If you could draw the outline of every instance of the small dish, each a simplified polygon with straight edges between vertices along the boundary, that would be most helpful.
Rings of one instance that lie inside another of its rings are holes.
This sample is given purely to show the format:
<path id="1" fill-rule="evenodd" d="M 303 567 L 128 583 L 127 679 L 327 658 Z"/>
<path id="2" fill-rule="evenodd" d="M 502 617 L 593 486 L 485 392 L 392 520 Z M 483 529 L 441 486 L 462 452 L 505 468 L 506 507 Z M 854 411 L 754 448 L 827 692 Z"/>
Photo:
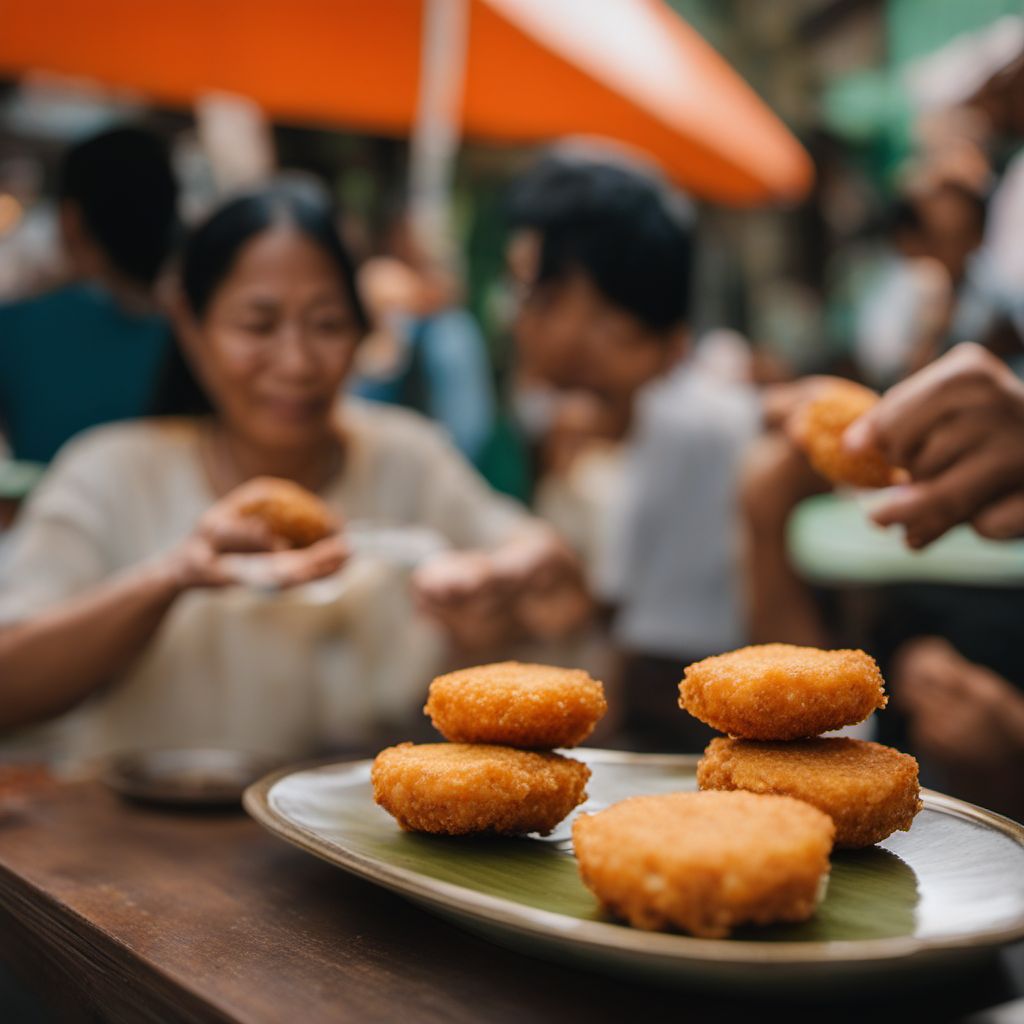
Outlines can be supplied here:
<path id="1" fill-rule="evenodd" d="M 240 804 L 245 789 L 275 766 L 275 762 L 265 757 L 235 750 L 210 748 L 182 748 L 130 752 L 110 757 L 101 772 L 101 777 L 108 786 L 123 796 L 140 801 L 180 806 L 226 807 Z"/>

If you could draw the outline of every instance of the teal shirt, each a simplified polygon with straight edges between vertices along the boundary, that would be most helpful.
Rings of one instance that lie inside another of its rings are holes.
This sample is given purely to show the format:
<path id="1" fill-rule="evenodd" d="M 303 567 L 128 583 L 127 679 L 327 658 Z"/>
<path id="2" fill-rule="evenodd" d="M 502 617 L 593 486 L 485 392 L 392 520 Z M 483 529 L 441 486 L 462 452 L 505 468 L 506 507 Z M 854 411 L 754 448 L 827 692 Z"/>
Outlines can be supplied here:
<path id="1" fill-rule="evenodd" d="M 161 316 L 127 313 L 108 292 L 94 285 L 76 284 L 24 301 L 0 307 L 0 421 L 15 458 L 48 463 L 64 442 L 83 429 L 103 423 L 146 415 L 170 339 L 169 326 Z"/>

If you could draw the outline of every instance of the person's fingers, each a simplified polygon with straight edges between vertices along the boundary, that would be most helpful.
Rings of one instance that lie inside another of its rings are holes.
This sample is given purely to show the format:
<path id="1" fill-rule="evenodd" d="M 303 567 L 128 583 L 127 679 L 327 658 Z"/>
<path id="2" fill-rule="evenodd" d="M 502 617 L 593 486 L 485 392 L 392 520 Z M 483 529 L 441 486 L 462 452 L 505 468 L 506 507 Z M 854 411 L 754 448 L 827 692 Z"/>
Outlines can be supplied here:
<path id="1" fill-rule="evenodd" d="M 228 586 L 240 583 L 237 573 L 233 571 L 229 563 L 225 563 L 220 555 L 213 554 L 209 560 L 202 568 L 201 584 L 203 587 L 216 588 Z"/>
<path id="2" fill-rule="evenodd" d="M 965 409 L 984 408 L 996 390 L 993 380 L 998 371 L 992 366 L 993 362 L 1002 367 L 1001 363 L 979 346 L 965 343 L 919 372 L 912 375 L 889 390 L 877 405 L 857 420 L 846 430 L 843 440 L 844 447 L 851 452 L 864 452 L 878 448 L 893 465 L 906 466 L 911 462 L 935 426 L 951 414 Z"/>
<path id="3" fill-rule="evenodd" d="M 901 524 L 905 527 L 907 544 L 912 548 L 921 548 L 939 538 L 954 525 L 971 520 L 978 510 L 989 505 L 1013 484 L 1015 469 L 1013 461 L 999 445 L 987 445 L 976 450 L 936 478 L 903 486 L 881 506 L 872 513 L 872 519 L 881 526 Z"/>
<path id="4" fill-rule="evenodd" d="M 313 544 L 311 549 L 315 554 L 315 564 L 325 571 L 336 571 L 348 562 L 352 555 L 352 548 L 342 535 L 336 534 Z M 329 565 L 334 566 L 329 570 L 325 568 Z"/>
<path id="5" fill-rule="evenodd" d="M 420 614 L 436 621 L 448 628 L 458 619 L 460 612 L 459 606 L 450 601 L 435 599 L 430 592 L 414 585 L 411 589 L 412 598 L 415 609 Z"/>
<path id="6" fill-rule="evenodd" d="M 455 601 L 436 601 L 429 598 L 419 598 L 416 603 L 420 611 L 432 617 L 450 623 L 456 623 L 461 627 L 468 628 L 497 618 L 506 617 L 508 613 L 508 602 L 474 596 Z"/>
<path id="7" fill-rule="evenodd" d="M 509 585 L 495 574 L 486 556 L 460 555 L 443 555 L 419 569 L 413 577 L 413 591 L 422 607 L 427 610 L 454 609 L 468 614 L 473 608 L 485 610 L 499 606 L 509 590 Z"/>
<path id="8" fill-rule="evenodd" d="M 527 556 L 517 561 L 510 561 L 496 564 L 496 579 L 512 590 L 546 590 L 582 579 L 582 569 L 576 556 L 567 548 L 553 546 L 545 551 L 535 553 L 536 557 Z"/>
<path id="9" fill-rule="evenodd" d="M 1024 536 L 1024 490 L 1018 490 L 1000 498 L 983 508 L 971 519 L 971 524 L 977 533 L 984 537 L 995 540 L 1006 540 Z"/>
<path id="10" fill-rule="evenodd" d="M 218 515 L 210 517 L 201 523 L 201 532 L 215 551 L 226 553 L 265 552 L 282 550 L 287 546 L 286 542 L 274 535 L 265 524 L 256 519 L 226 515 Z"/>
<path id="11" fill-rule="evenodd" d="M 575 588 L 560 588 L 554 591 L 541 594 L 529 593 L 522 595 L 516 603 L 515 613 L 520 623 L 528 634 L 544 639 L 555 639 L 566 635 L 576 630 L 591 616 L 593 609 L 592 603 L 583 591 Z"/>
<path id="12" fill-rule="evenodd" d="M 486 586 L 484 575 L 473 570 L 460 568 L 442 573 L 425 574 L 415 581 L 416 590 L 427 600 L 442 604 L 460 603 Z"/>
<path id="13" fill-rule="evenodd" d="M 351 548 L 341 535 L 335 534 L 321 540 L 306 548 L 284 553 L 275 557 L 286 558 L 296 583 L 305 582 L 330 575 L 339 570 L 347 561 L 351 555 Z"/>
<path id="14" fill-rule="evenodd" d="M 992 425 L 990 419 L 979 412 L 972 415 L 954 415 L 937 424 L 923 442 L 911 462 L 904 464 L 914 480 L 921 480 L 933 478 L 948 469 L 972 450 L 980 446 L 991 433 Z"/>
<path id="15" fill-rule="evenodd" d="M 280 482 L 279 478 L 263 476 L 249 478 L 219 499 L 217 506 L 224 509 L 236 510 L 261 499 L 274 497 Z"/>
<path id="16" fill-rule="evenodd" d="M 201 536 L 193 536 L 180 548 L 177 557 L 178 575 L 181 582 L 185 587 L 218 587 L 230 585 L 238 581 L 227 566 L 222 565 L 220 558 L 205 538 Z"/>
<path id="17" fill-rule="evenodd" d="M 507 614 L 510 602 L 511 592 L 507 588 L 498 586 L 489 582 L 473 592 L 463 595 L 453 605 L 453 609 L 463 615 L 484 619 Z"/>
<path id="18" fill-rule="evenodd" d="M 865 453 L 875 450 L 880 451 L 891 464 L 901 467 L 911 466 L 938 425 L 950 416 L 984 408 L 988 390 L 982 385 L 964 383 L 960 385 L 945 381 L 937 382 L 931 390 L 915 387 L 911 394 L 896 394 L 898 388 L 917 383 L 911 378 L 885 395 L 879 403 L 852 424 L 843 435 L 843 448 L 854 453 Z"/>
<path id="19" fill-rule="evenodd" d="M 341 533 L 332 535 L 294 552 L 297 562 L 305 571 L 318 575 L 327 575 L 340 569 L 351 556 L 352 550 Z"/>
<path id="20" fill-rule="evenodd" d="M 498 576 L 517 578 L 528 576 L 540 564 L 562 554 L 564 544 L 545 526 L 540 529 L 532 528 L 529 532 L 510 541 L 490 553 L 490 562 Z"/>
<path id="21" fill-rule="evenodd" d="M 331 575 L 343 566 L 350 555 L 350 548 L 340 535 L 333 535 L 306 548 L 270 553 L 254 553 L 250 555 L 229 553 L 222 556 L 218 562 L 234 581 L 251 582 L 258 580 L 265 584 L 283 588 L 289 588 Z"/>
<path id="22" fill-rule="evenodd" d="M 472 577 L 469 566 L 465 564 L 459 555 L 443 555 L 417 568 L 411 577 L 414 590 L 426 599 L 443 600 L 457 593 L 468 584 Z"/>

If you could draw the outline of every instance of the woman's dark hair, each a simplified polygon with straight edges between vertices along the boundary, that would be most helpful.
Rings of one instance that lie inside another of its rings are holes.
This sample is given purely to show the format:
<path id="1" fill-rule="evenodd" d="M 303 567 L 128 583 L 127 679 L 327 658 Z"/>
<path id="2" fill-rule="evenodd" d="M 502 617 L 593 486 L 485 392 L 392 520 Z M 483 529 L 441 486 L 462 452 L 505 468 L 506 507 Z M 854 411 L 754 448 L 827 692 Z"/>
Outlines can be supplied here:
<path id="1" fill-rule="evenodd" d="M 608 301 L 629 313 L 654 330 L 663 331 L 684 323 L 689 313 L 693 249 L 691 216 L 683 201 L 663 183 L 640 170 L 608 161 L 550 156 L 541 160 L 513 189 L 509 210 L 512 225 L 537 229 L 543 235 L 537 284 L 556 282 L 575 272 L 582 272 Z"/>
<path id="2" fill-rule="evenodd" d="M 279 185 L 239 197 L 222 206 L 188 236 L 181 252 L 179 274 L 183 294 L 190 311 L 198 320 L 204 316 L 216 292 L 231 271 L 241 251 L 249 241 L 275 225 L 289 224 L 324 251 L 334 264 L 349 296 L 355 318 L 363 332 L 368 328 L 369 320 L 357 289 L 355 266 L 335 228 L 335 213 L 329 205 L 315 198 L 307 191 Z M 174 344 L 159 382 L 153 410 L 154 415 L 189 415 L 210 413 L 212 407 L 182 353 L 179 344 Z"/>
<path id="3" fill-rule="evenodd" d="M 168 257 L 177 232 L 177 186 L 172 170 L 167 146 L 159 137 L 145 130 L 125 127 L 104 132 L 68 149 L 59 166 L 57 189 L 59 198 L 73 203 L 79 209 L 85 229 L 118 271 L 132 280 L 148 287 L 152 284 Z"/>

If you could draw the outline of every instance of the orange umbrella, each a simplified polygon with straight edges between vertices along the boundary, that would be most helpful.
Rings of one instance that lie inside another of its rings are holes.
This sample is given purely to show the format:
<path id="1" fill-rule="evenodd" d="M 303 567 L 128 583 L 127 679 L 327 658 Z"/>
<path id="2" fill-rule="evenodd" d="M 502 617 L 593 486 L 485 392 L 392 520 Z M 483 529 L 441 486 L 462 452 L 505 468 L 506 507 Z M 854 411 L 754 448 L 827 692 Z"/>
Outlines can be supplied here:
<path id="1" fill-rule="evenodd" d="M 809 188 L 813 173 L 807 154 L 755 94 L 696 33 L 659 0 L 466 0 L 464 64 L 456 80 L 460 132 L 474 139 L 523 142 L 587 133 L 617 139 L 651 154 L 675 180 L 704 198 L 737 205 L 800 198 Z M 137 89 L 164 103 L 185 104 L 210 91 L 234 92 L 255 99 L 274 118 L 350 126 L 376 132 L 408 134 L 419 113 L 425 0 L 74 0 L 6 0 L 0 38 L 0 74 L 47 70 Z"/>

